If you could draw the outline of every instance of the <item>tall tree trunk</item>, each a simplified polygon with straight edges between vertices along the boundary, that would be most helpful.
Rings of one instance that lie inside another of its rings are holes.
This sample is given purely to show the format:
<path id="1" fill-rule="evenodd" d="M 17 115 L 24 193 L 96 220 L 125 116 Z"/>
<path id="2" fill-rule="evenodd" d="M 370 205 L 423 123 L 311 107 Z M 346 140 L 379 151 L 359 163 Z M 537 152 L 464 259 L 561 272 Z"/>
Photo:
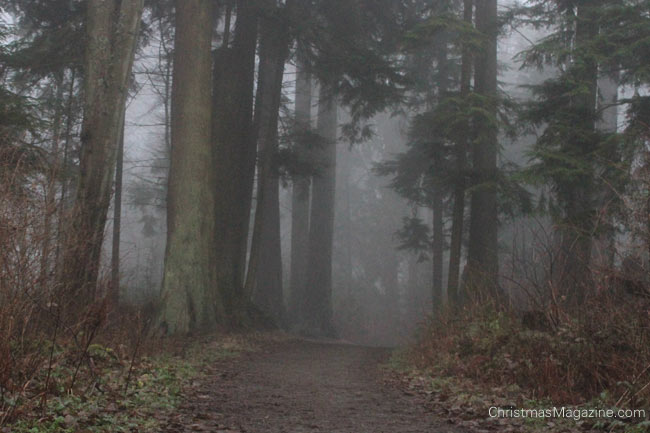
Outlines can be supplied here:
<path id="1" fill-rule="evenodd" d="M 448 300 L 451 305 L 456 304 L 459 300 L 458 292 L 460 267 L 462 256 L 462 243 L 465 212 L 466 170 L 466 156 L 468 140 L 467 133 L 471 126 L 467 124 L 454 147 L 456 162 L 456 178 L 454 183 L 451 237 L 450 246 L 448 280 Z M 470 91 L 472 67 L 471 51 L 465 43 L 462 48 L 461 69 L 460 94 L 463 101 L 467 101 Z M 473 0 L 464 0 L 463 18 L 465 23 L 471 26 L 473 18 Z"/>
<path id="2" fill-rule="evenodd" d="M 410 254 L 407 258 L 408 262 L 408 276 L 406 286 L 406 316 L 409 324 L 414 324 L 419 318 L 422 312 L 423 301 L 420 284 L 420 272 L 418 258 L 414 255 Z"/>
<path id="3" fill-rule="evenodd" d="M 619 75 L 616 73 L 609 76 L 605 76 L 598 79 L 598 109 L 601 113 L 601 116 L 597 123 L 596 128 L 604 134 L 616 134 L 618 125 L 618 99 Z M 615 262 L 617 253 L 616 248 L 616 224 L 614 212 L 607 212 L 601 215 L 597 226 L 598 236 L 596 240 L 598 246 L 595 250 L 593 255 L 597 262 L 595 265 L 611 269 L 615 266 Z M 617 200 L 617 192 L 612 188 L 604 188 L 598 195 L 598 209 L 606 209 L 609 205 Z"/>
<path id="4" fill-rule="evenodd" d="M 111 269 L 111 282 L 109 295 L 109 299 L 112 305 L 117 306 L 120 300 L 120 253 L 121 231 L 121 219 L 122 201 L 123 179 L 124 145 L 124 137 L 126 117 L 124 112 L 122 119 L 119 145 L 118 149 L 115 179 L 114 210 L 112 246 Z"/>
<path id="5" fill-rule="evenodd" d="M 218 287 L 224 296 L 231 323 L 237 325 L 242 323 L 246 304 L 243 294 L 243 281 L 254 170 L 255 152 L 255 140 L 252 132 L 255 58 L 256 52 L 258 19 L 256 2 L 249 0 L 237 0 L 237 17 L 233 47 L 222 46 L 216 59 L 213 81 L 213 142 L 215 150 L 216 182 L 216 263 Z"/>
<path id="6" fill-rule="evenodd" d="M 559 194 L 565 213 L 561 231 L 561 253 L 560 262 L 562 269 L 560 283 L 570 302 L 578 304 L 584 300 L 587 288 L 591 286 L 592 281 L 590 267 L 595 220 L 594 209 L 593 167 L 588 170 L 582 169 L 577 178 L 569 185 L 563 185 Z M 579 0 L 577 11 L 578 18 L 575 31 L 575 43 L 574 52 L 580 57 L 576 69 L 580 87 L 573 101 L 582 121 L 574 127 L 580 132 L 574 136 L 574 141 L 570 144 L 573 152 L 578 152 L 586 158 L 590 158 L 595 148 L 593 133 L 595 129 L 598 67 L 596 59 L 585 48 L 598 34 L 598 23 L 595 11 L 596 1 Z"/>
<path id="7" fill-rule="evenodd" d="M 485 37 L 485 46 L 476 57 L 475 84 L 476 92 L 485 98 L 485 109 L 490 115 L 478 122 L 478 136 L 473 147 L 473 190 L 471 196 L 470 233 L 468 253 L 468 274 L 467 287 L 477 295 L 495 298 L 499 296 L 498 279 L 498 223 L 497 192 L 498 170 L 497 165 L 498 143 L 498 129 L 496 125 L 497 111 L 497 0 L 484 0 L 476 4 L 476 27 Z"/>
<path id="8" fill-rule="evenodd" d="M 301 309 L 302 315 L 301 325 L 303 331 L 317 335 L 333 336 L 335 333 L 332 322 L 332 259 L 335 201 L 335 188 L 337 129 L 337 107 L 332 95 L 329 95 L 325 88 L 321 87 L 319 98 L 317 131 L 325 142 L 323 146 L 315 152 L 314 159 L 321 171 L 313 177 L 310 222 L 309 244 L 306 286 L 306 296 L 304 305 Z"/>
<path id="9" fill-rule="evenodd" d="M 347 298 L 351 295 L 353 288 L 353 246 L 355 229 L 352 216 L 351 181 L 351 174 L 352 164 L 351 159 L 353 154 L 350 148 L 339 149 L 337 156 L 338 177 L 341 181 L 343 187 L 338 189 L 343 192 L 344 196 L 339 200 L 343 202 L 342 216 L 342 220 L 339 226 L 343 225 L 344 245 L 344 257 L 341 262 L 343 268 L 341 272 L 342 276 L 342 291 L 341 295 Z"/>
<path id="10" fill-rule="evenodd" d="M 283 294 L 280 224 L 279 193 L 279 179 L 274 166 L 272 171 L 263 183 L 264 192 L 262 193 L 264 200 L 261 204 L 264 208 L 260 210 L 263 217 L 262 228 L 258 253 L 258 276 L 253 298 L 254 303 L 273 319 L 279 325 L 285 326 L 285 314 Z"/>
<path id="11" fill-rule="evenodd" d="M 645 208 L 646 213 L 645 230 L 646 230 L 645 234 L 646 250 L 648 254 L 648 259 L 650 262 L 650 194 L 648 194 L 646 199 Z M 645 173 L 646 185 L 650 188 L 650 150 L 646 147 L 644 158 L 644 164 L 643 173 Z"/>
<path id="12" fill-rule="evenodd" d="M 65 239 L 61 286 L 72 301 L 72 311 L 78 311 L 78 307 L 94 296 L 99 269 L 101 250 L 113 182 L 121 120 L 128 91 L 128 84 L 137 43 L 143 0 L 89 0 L 87 6 L 87 45 L 85 71 L 84 114 L 81 137 L 80 171 L 75 200 Z"/>
<path id="13" fill-rule="evenodd" d="M 224 320 L 225 312 L 216 284 L 215 269 L 215 216 L 215 182 L 211 133 L 211 72 L 212 0 L 176 0 L 176 25 L 172 95 L 171 155 L 167 203 L 167 239 L 162 294 L 163 304 L 159 321 L 168 333 L 183 333 L 209 329 L 218 322 Z"/>
<path id="14" fill-rule="evenodd" d="M 434 185 L 432 205 L 433 211 L 432 231 L 433 235 L 432 249 L 432 262 L 433 267 L 432 280 L 432 303 L 434 313 L 441 311 L 444 302 L 443 283 L 443 262 L 444 240 L 443 195 L 440 185 Z M 436 160 L 437 171 L 442 168 L 440 162 Z"/>
<path id="15" fill-rule="evenodd" d="M 432 258 L 433 263 L 432 276 L 432 295 L 433 309 L 434 313 L 441 310 L 445 301 L 444 297 L 443 278 L 443 259 L 445 242 L 444 237 L 444 205 L 443 198 L 442 181 L 438 178 L 433 187 L 432 208 L 433 212 L 432 231 L 433 237 L 432 247 L 433 245 Z M 449 66 L 447 39 L 446 35 L 442 35 L 439 42 L 440 46 L 437 54 L 438 70 L 438 102 L 440 103 L 448 96 Z M 443 170 L 442 159 L 443 143 L 440 143 L 440 149 L 433 158 L 433 162 L 434 176 L 440 177 Z"/>
<path id="16" fill-rule="evenodd" d="M 76 78 L 77 70 L 72 67 L 68 93 L 68 97 L 65 116 L 66 116 L 65 136 L 63 142 L 63 152 L 60 169 L 61 185 L 59 197 L 57 231 L 56 248 L 54 261 L 55 265 L 55 273 L 59 278 L 61 274 L 61 251 L 65 239 L 64 234 L 64 221 L 66 218 L 66 207 L 68 187 L 69 182 L 68 177 L 69 153 L 74 123 L 74 107 Z"/>
<path id="17" fill-rule="evenodd" d="M 46 179 L 45 192 L 45 210 L 43 239 L 43 243 L 41 259 L 41 268 L 40 281 L 43 289 L 47 291 L 47 284 L 50 277 L 51 267 L 50 258 L 51 254 L 52 232 L 52 218 L 56 213 L 56 193 L 55 189 L 60 173 L 60 157 L 59 153 L 61 136 L 61 121 L 64 109 L 63 105 L 64 79 L 65 72 L 64 70 L 57 74 L 55 81 L 55 109 L 52 126 L 52 146 L 51 151 L 52 157 L 51 166 Z"/>
<path id="18" fill-rule="evenodd" d="M 290 279 L 290 308 L 291 314 L 294 319 L 298 317 L 298 310 L 304 297 L 307 263 L 309 228 L 310 189 L 311 184 L 309 176 L 295 175 L 293 179 L 292 192 L 291 256 Z M 311 75 L 308 70 L 305 62 L 298 62 L 297 70 L 295 112 L 296 129 L 300 140 L 304 139 L 310 128 L 311 114 Z M 299 141 L 296 150 L 302 159 L 307 159 L 307 143 Z"/>
<path id="19" fill-rule="evenodd" d="M 261 25 L 260 58 L 258 93 L 256 109 L 256 128 L 258 136 L 258 150 L 259 154 L 257 199 L 249 266 L 246 283 L 246 293 L 250 294 L 254 302 L 267 314 L 277 322 L 282 322 L 284 318 L 279 213 L 279 179 L 275 159 L 278 148 L 278 122 L 285 62 L 289 53 L 290 35 L 282 18 L 288 16 L 290 4 L 281 9 L 267 11 Z"/>
<path id="20" fill-rule="evenodd" d="M 386 315 L 384 319 L 385 328 L 384 332 L 387 339 L 387 343 L 394 344 L 396 343 L 400 334 L 401 317 L 400 310 L 399 281 L 398 283 L 399 261 L 396 249 L 389 248 L 383 262 L 383 266 L 380 272 L 382 285 L 385 290 L 385 302 L 384 306 Z"/>

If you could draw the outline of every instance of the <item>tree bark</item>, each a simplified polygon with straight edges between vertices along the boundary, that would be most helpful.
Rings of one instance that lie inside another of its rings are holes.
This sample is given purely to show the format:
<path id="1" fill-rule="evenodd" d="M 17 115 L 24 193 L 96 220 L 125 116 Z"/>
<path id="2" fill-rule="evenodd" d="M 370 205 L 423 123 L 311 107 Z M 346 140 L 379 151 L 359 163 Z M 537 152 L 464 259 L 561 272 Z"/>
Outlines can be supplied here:
<path id="1" fill-rule="evenodd" d="M 64 109 L 63 104 L 64 78 L 65 72 L 64 70 L 58 73 L 55 79 L 55 111 L 52 121 L 52 146 L 51 151 L 52 159 L 48 174 L 46 178 L 45 193 L 45 210 L 44 221 L 43 242 L 40 267 L 41 267 L 40 282 L 42 288 L 44 292 L 48 289 L 48 283 L 51 273 L 51 261 L 50 263 L 52 236 L 52 218 L 56 213 L 57 209 L 56 204 L 56 193 L 55 189 L 57 181 L 60 175 L 61 162 L 59 153 L 61 136 L 61 121 Z"/>
<path id="2" fill-rule="evenodd" d="M 306 293 L 305 303 L 302 309 L 302 318 L 301 323 L 302 331 L 310 334 L 328 336 L 334 336 L 335 332 L 332 323 L 332 257 L 334 224 L 337 127 L 337 107 L 332 95 L 328 95 L 326 89 L 321 87 L 318 110 L 318 133 L 324 141 L 323 147 L 315 151 L 314 159 L 320 169 L 319 173 L 312 178 L 312 200 L 310 218 L 310 225 Z"/>
<path id="3" fill-rule="evenodd" d="M 432 205 L 433 211 L 432 231 L 433 235 L 432 250 L 432 263 L 433 267 L 432 280 L 432 304 L 434 313 L 441 311 L 444 303 L 443 282 L 443 262 L 444 240 L 443 197 L 440 185 L 434 185 Z M 439 161 L 436 161 L 437 168 L 441 169 Z"/>
<path id="4" fill-rule="evenodd" d="M 172 95 L 171 155 L 167 203 L 167 240 L 163 280 L 160 324 L 170 335 L 211 329 L 215 324 L 224 320 L 225 314 L 221 298 L 216 285 L 215 266 L 215 182 L 211 133 L 211 72 L 212 0 L 176 0 L 176 25 Z"/>
<path id="5" fill-rule="evenodd" d="M 55 268 L 55 273 L 59 280 L 61 275 L 61 252 L 65 238 L 64 221 L 66 220 L 68 184 L 69 182 L 67 173 L 68 171 L 70 148 L 74 118 L 75 85 L 77 81 L 76 78 L 77 70 L 72 67 L 68 93 L 68 97 L 65 116 L 66 116 L 65 133 L 63 144 L 63 152 L 60 169 L 61 183 L 57 215 L 58 220 L 57 225 L 57 229 L 56 248 L 54 260 Z"/>
<path id="6" fill-rule="evenodd" d="M 84 115 L 81 137 L 80 171 L 75 200 L 63 246 L 63 266 L 61 274 L 61 286 L 72 303 L 71 312 L 78 311 L 80 306 L 94 297 L 99 270 L 101 250 L 113 182 L 119 136 L 120 124 L 128 91 L 128 84 L 135 52 L 144 0 L 89 0 L 87 7 L 87 46 L 85 70 Z"/>
<path id="7" fill-rule="evenodd" d="M 258 14 L 256 2 L 249 0 L 238 0 L 237 5 L 237 17 L 233 47 L 222 46 L 216 58 L 213 81 L 213 126 L 212 139 L 215 151 L 216 182 L 216 258 L 217 280 L 233 325 L 240 325 L 244 318 L 246 303 L 243 294 L 243 280 L 248 234 L 256 149 L 252 127 L 255 61 L 257 41 Z"/>
<path id="8" fill-rule="evenodd" d="M 477 122 L 478 136 L 473 147 L 473 190 L 471 196 L 470 233 L 468 253 L 468 279 L 465 286 L 476 296 L 498 297 L 498 223 L 497 192 L 498 170 L 497 165 L 498 143 L 498 129 L 496 125 L 497 109 L 497 0 L 487 0 L 476 3 L 476 28 L 485 36 L 485 46 L 476 57 L 475 82 L 476 92 L 484 97 L 485 108 L 489 115 Z"/>
<path id="9" fill-rule="evenodd" d="M 605 134 L 616 134 L 618 126 L 618 103 L 619 73 L 598 78 L 598 98 L 597 109 L 602 113 L 596 124 L 596 129 Z M 617 234 L 615 213 L 609 212 L 599 218 L 597 230 L 598 234 L 595 243 L 593 256 L 596 266 L 610 269 L 614 268 L 617 254 L 616 239 Z M 597 209 L 604 209 L 617 200 L 617 192 L 612 188 L 605 188 L 597 194 Z"/>
<path id="10" fill-rule="evenodd" d="M 433 212 L 432 231 L 433 237 L 432 248 L 433 246 L 432 255 L 433 266 L 432 273 L 432 300 L 434 313 L 441 311 L 445 303 L 443 283 L 443 259 L 445 242 L 444 235 L 444 196 L 442 182 L 440 178 L 443 169 L 442 154 L 442 142 L 438 153 L 433 158 L 433 163 L 434 175 L 437 179 L 433 186 L 432 197 L 432 208 Z M 449 85 L 449 66 L 447 38 L 443 35 L 439 42 L 440 46 L 437 54 L 438 72 L 437 83 L 438 81 L 438 102 L 442 103 L 447 96 Z"/>
<path id="11" fill-rule="evenodd" d="M 460 265 L 462 258 L 462 243 L 465 212 L 466 172 L 466 156 L 468 141 L 467 132 L 471 129 L 468 123 L 454 146 L 456 161 L 456 176 L 453 195 L 454 199 L 452 214 L 452 222 L 450 246 L 448 280 L 448 299 L 451 306 L 458 304 L 459 298 L 458 294 Z M 472 65 L 471 52 L 465 43 L 462 48 L 460 94 L 461 98 L 466 101 L 470 92 Z M 473 0 L 464 0 L 463 19 L 468 25 L 472 25 L 473 15 Z"/>
<path id="12" fill-rule="evenodd" d="M 115 306 L 118 305 L 120 296 L 120 251 L 121 229 L 122 194 L 123 186 L 123 171 L 124 147 L 125 115 L 122 117 L 120 138 L 118 150 L 115 180 L 114 209 L 112 246 L 111 269 L 111 282 L 109 296 L 110 303 Z"/>
<path id="13" fill-rule="evenodd" d="M 292 318 L 297 319 L 301 302 L 304 297 L 307 263 L 309 227 L 310 188 L 311 184 L 309 176 L 295 175 L 293 179 L 292 194 L 291 257 L 290 280 L 290 309 Z M 311 76 L 304 62 L 298 62 L 297 71 L 295 106 L 295 116 L 296 126 L 300 139 L 303 139 L 305 133 L 310 130 L 311 110 Z M 305 160 L 307 155 L 306 143 L 297 142 L 297 151 Z"/>
<path id="14" fill-rule="evenodd" d="M 246 292 L 252 296 L 253 302 L 278 323 L 282 323 L 284 319 L 279 213 L 279 179 L 275 159 L 278 148 L 278 124 L 284 68 L 289 52 L 290 35 L 282 19 L 289 11 L 290 3 L 280 9 L 267 11 L 261 23 L 260 58 L 258 93 L 255 117 L 259 151 L 257 197 L 249 266 L 246 282 Z"/>

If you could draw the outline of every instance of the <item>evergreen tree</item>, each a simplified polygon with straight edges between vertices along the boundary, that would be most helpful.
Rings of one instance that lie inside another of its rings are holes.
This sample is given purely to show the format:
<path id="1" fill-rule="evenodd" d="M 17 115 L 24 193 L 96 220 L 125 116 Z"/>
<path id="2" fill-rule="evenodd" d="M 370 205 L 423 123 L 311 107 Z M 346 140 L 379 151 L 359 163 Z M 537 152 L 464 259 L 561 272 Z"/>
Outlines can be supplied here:
<path id="1" fill-rule="evenodd" d="M 543 129 L 532 151 L 533 165 L 529 171 L 535 180 L 551 186 L 553 193 L 548 209 L 555 218 L 560 236 L 559 253 L 560 271 L 553 277 L 571 303 L 581 303 L 589 293 L 592 277 L 590 270 L 593 240 L 601 228 L 598 223 L 598 191 L 605 191 L 620 184 L 616 174 L 622 150 L 612 138 L 613 131 L 598 130 L 597 125 L 602 114 L 598 107 L 603 95 L 598 88 L 601 77 L 616 77 L 620 84 L 633 83 L 637 86 L 644 79 L 647 62 L 641 59 L 646 53 L 642 47 L 631 43 L 647 37 L 648 2 L 624 1 L 609 2 L 576 0 L 550 5 L 540 2 L 521 10 L 525 22 L 541 22 L 555 31 L 522 54 L 528 67 L 541 67 L 549 63 L 558 69 L 556 76 L 533 88 L 534 99 L 529 106 L 526 119 Z M 637 95 L 630 100 L 616 102 L 626 103 L 645 99 Z"/>
<path id="2" fill-rule="evenodd" d="M 499 293 L 498 280 L 498 219 L 497 196 L 498 173 L 497 160 L 499 146 L 498 141 L 497 109 L 498 105 L 497 68 L 497 36 L 499 32 L 497 18 L 497 0 L 484 0 L 476 4 L 476 29 L 483 35 L 484 45 L 475 58 L 475 92 L 483 98 L 485 115 L 475 125 L 476 138 L 472 147 L 472 175 L 469 236 L 467 266 L 467 279 L 465 287 L 472 291 L 486 291 L 489 296 L 497 297 Z"/>

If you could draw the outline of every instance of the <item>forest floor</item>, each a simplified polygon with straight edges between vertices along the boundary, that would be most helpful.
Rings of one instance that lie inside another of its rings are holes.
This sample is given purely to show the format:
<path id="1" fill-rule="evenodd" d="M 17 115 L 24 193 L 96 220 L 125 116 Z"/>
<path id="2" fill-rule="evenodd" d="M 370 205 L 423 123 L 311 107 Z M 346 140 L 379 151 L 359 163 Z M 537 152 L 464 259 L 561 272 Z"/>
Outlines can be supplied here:
<path id="1" fill-rule="evenodd" d="M 523 398 L 521 389 L 506 385 L 485 390 L 473 381 L 417 369 L 403 352 L 382 348 L 363 347 L 336 341 L 316 341 L 300 339 L 281 333 L 251 333 L 246 334 L 206 336 L 192 340 L 163 340 L 166 346 L 136 361 L 98 344 L 91 345 L 87 351 L 89 370 L 80 369 L 79 356 L 61 355 L 52 367 L 50 388 L 52 393 L 45 402 L 35 380 L 22 395 L 3 399 L 14 401 L 13 418 L 7 423 L 0 422 L 0 433 L 178 433 L 201 432 L 232 433 L 393 433 L 406 432 L 421 433 L 554 432 L 620 431 L 639 433 L 647 431 L 648 423 L 622 425 L 615 430 L 610 422 L 598 427 L 593 423 L 574 420 L 489 418 L 488 407 L 551 406 L 549 401 L 530 401 Z M 75 387 L 67 387 L 71 375 L 79 369 L 79 379 Z M 0 406 L 0 421 L 2 421 L 5 404 Z"/>
<path id="2" fill-rule="evenodd" d="M 406 393 L 401 389 L 385 382 L 387 372 L 384 367 L 391 354 L 391 350 L 334 343 L 299 340 L 289 340 L 279 344 L 269 345 L 257 351 L 243 353 L 235 360 L 222 360 L 213 365 L 200 384 L 188 391 L 184 401 L 163 431 L 168 433 L 207 432 L 237 433 L 242 432 L 262 433 L 339 432 L 343 433 L 420 432 L 443 433 L 461 431 L 426 409 L 422 395 Z"/>

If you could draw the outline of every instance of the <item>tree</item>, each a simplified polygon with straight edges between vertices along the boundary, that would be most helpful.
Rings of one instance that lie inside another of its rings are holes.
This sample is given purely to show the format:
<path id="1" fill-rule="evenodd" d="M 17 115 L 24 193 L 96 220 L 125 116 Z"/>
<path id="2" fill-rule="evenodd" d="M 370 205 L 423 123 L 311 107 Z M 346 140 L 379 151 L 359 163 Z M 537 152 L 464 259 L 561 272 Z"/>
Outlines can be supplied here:
<path id="1" fill-rule="evenodd" d="M 250 0 L 239 0 L 237 4 L 237 18 L 232 48 L 226 38 L 215 56 L 213 83 L 213 140 L 217 181 L 216 186 L 216 228 L 217 282 L 233 324 L 242 321 L 247 303 L 244 293 L 244 277 L 248 244 L 248 234 L 256 155 L 256 138 L 253 132 L 253 106 L 255 63 L 258 31 L 258 3 Z"/>
<path id="2" fill-rule="evenodd" d="M 603 148 L 603 135 L 596 131 L 598 88 L 598 57 L 606 58 L 606 54 L 598 53 L 599 23 L 603 15 L 602 2 L 577 0 L 557 5 L 557 9 L 538 9 L 538 18 L 551 11 L 558 23 L 573 29 L 567 32 L 559 31 L 550 34 L 543 43 L 534 45 L 523 54 L 527 65 L 538 65 L 542 56 L 561 68 L 558 75 L 533 88 L 534 99 L 528 107 L 527 119 L 537 126 L 543 126 L 543 130 L 533 148 L 534 163 L 530 170 L 534 177 L 551 186 L 554 193 L 551 209 L 555 208 L 554 214 L 560 236 L 559 249 L 559 272 L 553 277 L 571 303 L 579 304 L 583 301 L 591 280 L 590 266 L 593 240 L 595 233 L 595 201 L 596 181 L 595 172 L 599 153 Z"/>
<path id="3" fill-rule="evenodd" d="M 447 290 L 449 301 L 452 305 L 458 302 L 459 275 L 462 256 L 462 246 L 465 209 L 466 181 L 468 136 L 470 125 L 468 121 L 460 127 L 461 135 L 455 147 L 456 167 L 456 174 L 454 182 L 452 220 L 449 259 L 448 281 Z M 462 54 L 461 61 L 460 86 L 460 99 L 463 101 L 467 100 L 470 91 L 472 67 L 471 48 L 465 40 L 461 47 Z M 472 27 L 473 15 L 473 0 L 463 0 L 463 22 L 468 27 Z"/>
<path id="4" fill-rule="evenodd" d="M 108 296 L 112 305 L 117 305 L 120 300 L 120 250 L 121 232 L 122 212 L 123 178 L 124 154 L 124 135 L 126 119 L 124 114 L 123 116 L 117 154 L 115 178 L 114 213 L 113 224 L 112 250 L 111 253 L 111 279 L 110 288 Z"/>
<path id="5" fill-rule="evenodd" d="M 484 35 L 484 48 L 475 56 L 475 92 L 483 98 L 486 115 L 477 121 L 476 129 L 477 136 L 472 147 L 472 185 L 470 209 L 470 219 L 466 286 L 470 291 L 484 290 L 488 296 L 496 297 L 498 293 L 498 219 L 497 196 L 498 173 L 497 160 L 498 151 L 497 100 L 497 41 L 498 29 L 496 0 L 486 0 L 476 4 L 476 29 Z"/>
<path id="6" fill-rule="evenodd" d="M 431 206 L 433 211 L 432 232 L 432 243 L 433 247 L 432 256 L 433 271 L 432 276 L 432 295 L 434 311 L 440 311 L 445 303 L 443 283 L 443 256 L 445 247 L 444 224 L 444 198 L 445 192 L 443 163 L 445 151 L 445 137 L 439 137 L 435 146 L 435 152 L 432 163 L 433 174 L 437 179 L 432 186 L 432 201 Z M 448 34 L 443 32 L 440 36 L 440 41 L 436 50 L 436 57 L 438 73 L 436 78 L 437 84 L 438 99 L 442 101 L 447 97 L 450 90 L 449 82 L 451 71 L 448 56 Z M 450 5 L 443 5 L 447 9 Z M 449 13 L 443 9 L 442 13 Z"/>
<path id="7" fill-rule="evenodd" d="M 430 207 L 434 212 L 431 226 L 432 242 L 407 237 L 428 236 L 428 231 L 417 229 L 422 222 L 418 219 L 406 219 L 407 226 L 400 233 L 404 248 L 422 254 L 424 249 L 430 250 L 433 268 L 432 290 L 434 309 L 438 310 L 444 302 L 443 271 L 443 255 L 446 244 L 444 230 L 447 197 L 453 200 L 452 227 L 448 282 L 449 299 L 453 302 L 457 299 L 458 276 L 461 260 L 464 221 L 468 142 L 474 126 L 470 119 L 479 109 L 476 99 L 470 94 L 471 53 L 482 48 L 482 38 L 472 26 L 472 2 L 464 2 L 463 20 L 458 17 L 458 2 L 442 1 L 429 1 L 415 16 L 406 37 L 407 70 L 412 83 L 408 106 L 417 112 L 411 119 L 407 150 L 392 161 L 381 164 L 377 169 L 380 174 L 393 176 L 392 187 L 415 205 Z"/>
<path id="8" fill-rule="evenodd" d="M 101 249 L 110 200 L 122 120 L 128 89 L 129 80 L 137 43 L 138 32 L 143 6 L 142 0 L 112 1 L 89 0 L 87 7 L 86 29 L 87 33 L 84 98 L 84 115 L 81 137 L 82 144 L 80 162 L 80 170 L 75 199 L 63 248 L 63 263 L 61 275 L 61 285 L 76 308 L 95 295 L 95 286 L 99 271 Z"/>
<path id="9" fill-rule="evenodd" d="M 0 50 L 3 66 L 1 80 L 9 85 L 10 93 L 2 95 L 3 105 L 1 117 L 11 121 L 24 134 L 25 142 L 15 156 L 38 149 L 45 158 L 39 165 L 44 203 L 42 233 L 38 238 L 41 247 L 40 258 L 40 287 L 48 291 L 57 284 L 52 278 L 60 264 L 59 257 L 63 211 L 63 199 L 68 188 L 71 156 L 74 127 L 78 113 L 76 107 L 80 94 L 76 81 L 82 62 L 84 22 L 83 10 L 79 5 L 57 0 L 49 1 L 33 1 L 15 0 L 7 3 L 6 10 L 14 20 L 12 43 Z M 22 105 L 26 110 L 23 119 L 16 115 L 15 109 Z M 60 189 L 59 202 L 57 204 L 57 189 Z M 22 129 L 28 124 L 32 124 L 30 128 Z M 2 29 L 0 39 L 5 34 Z"/>
<path id="10" fill-rule="evenodd" d="M 291 1 L 281 7 L 275 6 L 275 0 L 267 4 L 261 25 L 260 54 L 260 67 L 255 118 L 259 159 L 258 167 L 257 202 L 251 248 L 251 255 L 246 283 L 246 291 L 263 311 L 280 324 L 284 319 L 284 314 L 280 236 L 279 194 L 279 180 L 276 162 L 278 149 L 278 123 L 285 63 L 289 55 L 291 39 L 290 26 L 290 19 L 295 4 Z"/>
<path id="11" fill-rule="evenodd" d="M 167 238 L 162 293 L 162 307 L 159 320 L 168 333 L 184 333 L 209 329 L 225 318 L 223 303 L 216 285 L 215 264 L 215 188 L 213 147 L 211 141 L 211 69 L 212 9 L 210 0 L 177 0 L 176 5 L 176 30 L 174 46 L 174 65 L 172 91 L 171 161 L 168 185 L 167 212 Z"/>
<path id="12" fill-rule="evenodd" d="M 323 146 L 315 151 L 313 157 L 320 168 L 319 173 L 312 178 L 312 199 L 310 217 L 309 246 L 307 258 L 307 271 L 304 303 L 301 309 L 302 316 L 299 327 L 305 332 L 325 336 L 334 336 L 334 330 L 332 322 L 332 253 L 334 222 L 334 214 L 336 159 L 336 147 L 338 135 L 337 112 L 337 106 L 333 96 L 326 88 L 321 87 L 319 98 L 317 131 L 324 141 Z"/>
<path id="13" fill-rule="evenodd" d="M 309 219 L 311 178 L 303 174 L 294 174 L 292 180 L 291 245 L 290 292 L 290 311 L 292 318 L 297 318 L 300 306 L 300 300 L 304 295 L 307 261 L 309 230 Z M 297 67 L 296 91 L 295 100 L 295 119 L 298 138 L 295 151 L 300 154 L 303 160 L 307 160 L 306 152 L 308 152 L 306 140 L 310 129 L 312 96 L 312 88 L 311 75 L 306 64 L 299 61 Z"/>

